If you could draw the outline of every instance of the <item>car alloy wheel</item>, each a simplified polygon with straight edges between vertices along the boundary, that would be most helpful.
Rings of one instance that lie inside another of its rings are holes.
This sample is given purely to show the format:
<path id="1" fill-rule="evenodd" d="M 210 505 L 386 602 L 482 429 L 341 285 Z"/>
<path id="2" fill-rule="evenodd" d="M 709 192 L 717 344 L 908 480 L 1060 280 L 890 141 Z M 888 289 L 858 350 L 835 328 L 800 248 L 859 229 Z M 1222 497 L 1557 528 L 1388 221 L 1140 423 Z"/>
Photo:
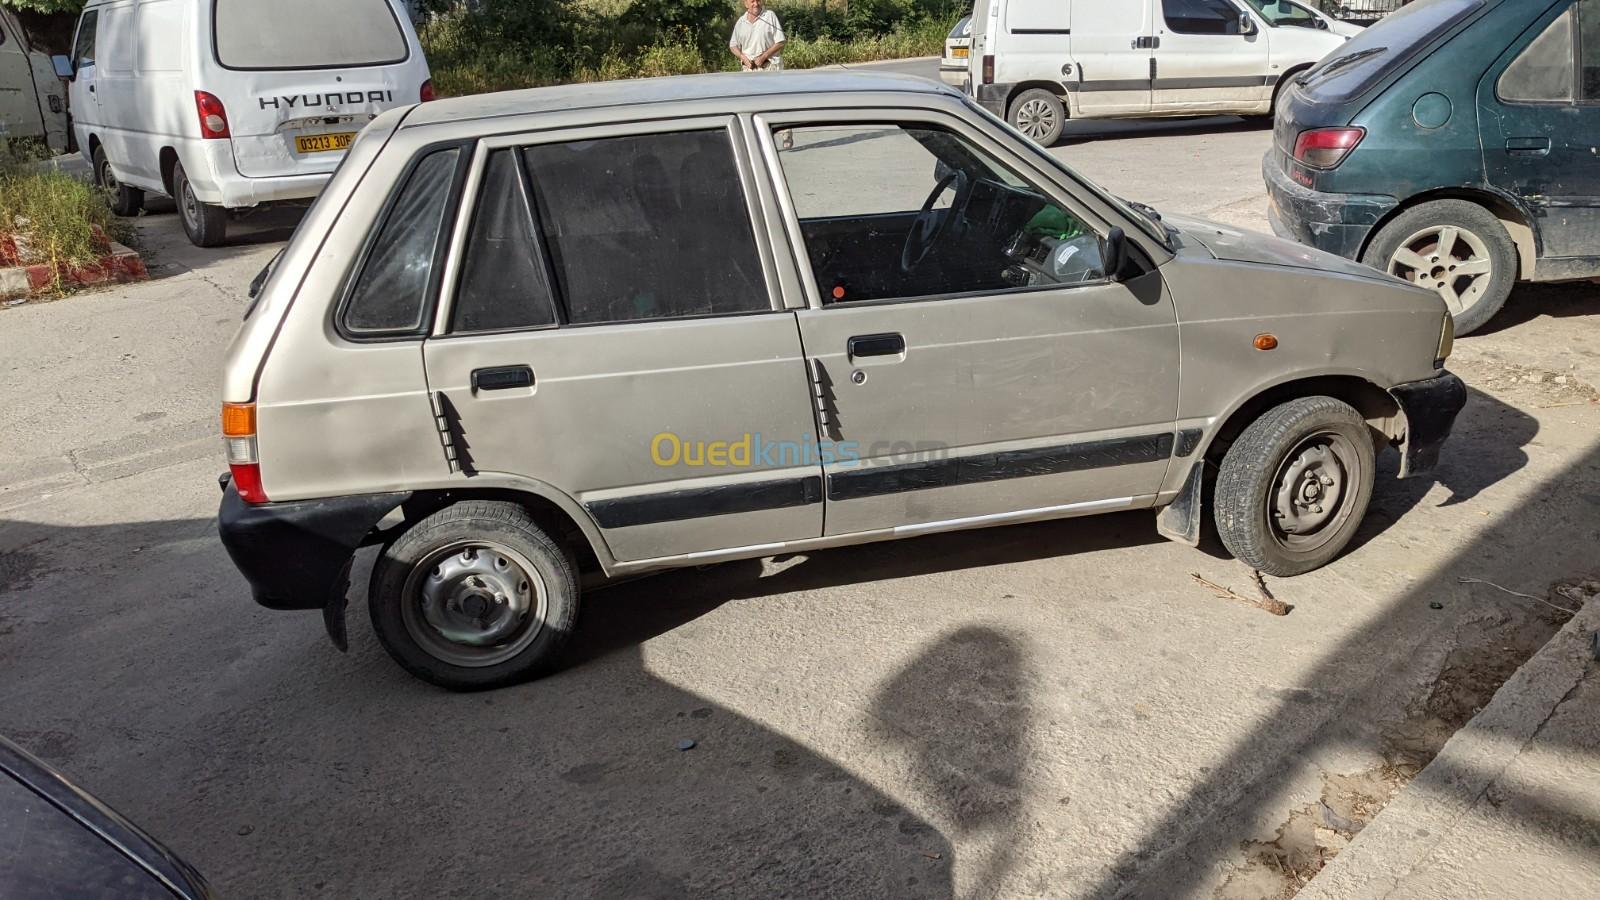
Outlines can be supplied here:
<path id="1" fill-rule="evenodd" d="M 1494 275 L 1492 258 L 1487 243 L 1472 231 L 1453 225 L 1430 226 L 1405 239 L 1391 256 L 1388 273 L 1419 286 L 1437 292 L 1445 301 L 1454 317 L 1459 318 L 1482 300 L 1490 290 Z"/>
<path id="2" fill-rule="evenodd" d="M 516 657 L 538 637 L 547 613 L 548 591 L 536 567 L 520 553 L 496 541 L 457 541 L 433 551 L 411 570 L 403 590 L 401 612 L 408 634 L 428 655 L 451 665 L 472 668 L 491 667 Z"/>
<path id="3" fill-rule="evenodd" d="M 1016 127 L 1029 138 L 1038 141 L 1051 134 L 1058 126 L 1055 109 L 1048 103 L 1041 99 L 1031 99 L 1024 101 L 1016 110 Z"/>

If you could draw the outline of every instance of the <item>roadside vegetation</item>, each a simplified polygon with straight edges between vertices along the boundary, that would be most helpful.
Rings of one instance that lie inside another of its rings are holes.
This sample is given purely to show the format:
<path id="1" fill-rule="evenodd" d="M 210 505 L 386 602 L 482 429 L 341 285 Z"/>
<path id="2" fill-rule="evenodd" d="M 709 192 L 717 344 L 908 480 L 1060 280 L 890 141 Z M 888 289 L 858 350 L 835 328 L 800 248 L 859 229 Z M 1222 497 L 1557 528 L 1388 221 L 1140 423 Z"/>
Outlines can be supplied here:
<path id="1" fill-rule="evenodd" d="M 440 95 L 455 96 L 562 83 L 737 70 L 735 60 L 726 50 L 728 36 L 743 5 L 732 0 L 604 0 L 432 0 L 419 30 Z M 954 0 L 776 0 L 768 4 L 781 18 L 788 40 L 783 56 L 787 69 L 940 54 L 946 35 L 970 5 Z"/>
<path id="2" fill-rule="evenodd" d="M 17 257 L 14 264 L 48 264 L 57 270 L 91 264 L 106 254 L 105 237 L 126 242 L 130 236 L 128 225 L 113 216 L 106 196 L 78 178 L 40 164 L 50 154 L 28 142 L 0 142 L 0 244 L 6 245 L 5 254 Z"/>

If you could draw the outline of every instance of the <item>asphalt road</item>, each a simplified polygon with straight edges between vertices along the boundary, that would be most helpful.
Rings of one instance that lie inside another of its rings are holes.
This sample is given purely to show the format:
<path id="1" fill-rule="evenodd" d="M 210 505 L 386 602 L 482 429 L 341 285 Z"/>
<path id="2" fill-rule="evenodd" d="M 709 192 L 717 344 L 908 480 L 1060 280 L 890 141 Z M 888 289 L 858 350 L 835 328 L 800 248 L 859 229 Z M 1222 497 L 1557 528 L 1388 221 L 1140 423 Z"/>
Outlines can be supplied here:
<path id="1" fill-rule="evenodd" d="M 1456 362 L 1475 389 L 1438 473 L 1398 484 L 1389 456 L 1367 524 L 1352 553 L 1318 574 L 1270 585 L 1295 610 L 1280 619 L 1200 587 L 1193 574 L 1248 594 L 1247 575 L 1227 559 L 1160 540 L 1148 513 L 1113 515 L 712 567 L 643 579 L 591 596 L 569 667 L 545 681 L 483 695 L 448 695 L 402 675 L 371 638 L 356 588 L 349 656 L 329 647 L 317 616 L 258 609 L 215 540 L 217 364 L 244 308 L 244 285 L 293 227 L 296 215 L 277 211 L 240 227 L 242 243 L 217 252 L 189 247 L 170 213 L 140 223 L 156 279 L 145 285 L 0 310 L 0 729 L 160 835 L 231 897 L 631 897 L 1274 896 L 1289 884 L 1276 852 L 1297 835 L 1336 844 L 1303 819 L 1321 801 L 1352 815 L 1428 754 L 1550 629 L 1533 604 L 1458 579 L 1467 575 L 1532 595 L 1594 569 L 1600 522 L 1600 414 L 1581 378 L 1600 382 L 1600 307 L 1591 290 L 1523 290 L 1487 334 L 1461 341 Z M 1054 151 L 1115 191 L 1172 210 L 1261 225 L 1259 162 L 1270 133 L 1259 123 L 1213 120 L 1100 125 Z"/>

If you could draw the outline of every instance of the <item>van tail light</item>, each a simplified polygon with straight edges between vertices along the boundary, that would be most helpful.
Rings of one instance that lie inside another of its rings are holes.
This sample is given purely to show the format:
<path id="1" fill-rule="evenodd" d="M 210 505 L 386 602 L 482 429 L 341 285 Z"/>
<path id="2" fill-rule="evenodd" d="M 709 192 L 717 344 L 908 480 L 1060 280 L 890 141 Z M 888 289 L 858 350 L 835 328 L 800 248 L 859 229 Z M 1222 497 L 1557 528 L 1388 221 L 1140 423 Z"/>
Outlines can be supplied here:
<path id="1" fill-rule="evenodd" d="M 214 95 L 204 91 L 196 91 L 195 95 L 201 130 L 202 139 L 225 139 L 231 137 L 230 128 L 224 104 Z"/>
<path id="2" fill-rule="evenodd" d="M 437 95 L 432 80 L 430 79 L 424 82 L 420 91 L 420 101 L 424 103 L 434 101 Z"/>
<path id="3" fill-rule="evenodd" d="M 995 56 L 991 54 L 983 56 L 982 61 L 982 84 L 993 84 L 995 79 Z"/>
<path id="4" fill-rule="evenodd" d="M 238 404 L 224 403 L 222 413 L 222 429 L 226 444 L 229 467 L 232 474 L 232 482 L 240 496 L 246 503 L 259 504 L 269 502 L 262 484 L 256 428 L 256 404 Z"/>
<path id="5" fill-rule="evenodd" d="M 1365 132 L 1363 128 L 1326 128 L 1304 131 L 1298 136 L 1293 153 L 1294 159 L 1309 167 L 1320 169 L 1332 169 L 1341 164 L 1346 157 L 1364 138 Z"/>

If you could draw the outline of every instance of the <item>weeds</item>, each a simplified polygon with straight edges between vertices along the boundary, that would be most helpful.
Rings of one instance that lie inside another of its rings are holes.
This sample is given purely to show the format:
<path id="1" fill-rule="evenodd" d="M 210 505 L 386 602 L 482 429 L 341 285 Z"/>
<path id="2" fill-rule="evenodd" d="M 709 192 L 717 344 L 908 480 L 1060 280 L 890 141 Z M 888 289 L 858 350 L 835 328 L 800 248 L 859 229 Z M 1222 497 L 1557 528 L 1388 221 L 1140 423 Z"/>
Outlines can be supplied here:
<path id="1" fill-rule="evenodd" d="M 0 234 L 13 239 L 24 263 L 46 263 L 57 270 L 92 263 L 104 255 L 104 247 L 95 231 L 120 241 L 127 237 L 128 227 L 114 218 L 106 199 L 99 191 L 70 175 L 38 166 L 25 149 L 19 154 L 10 146 L 0 148 Z"/>

